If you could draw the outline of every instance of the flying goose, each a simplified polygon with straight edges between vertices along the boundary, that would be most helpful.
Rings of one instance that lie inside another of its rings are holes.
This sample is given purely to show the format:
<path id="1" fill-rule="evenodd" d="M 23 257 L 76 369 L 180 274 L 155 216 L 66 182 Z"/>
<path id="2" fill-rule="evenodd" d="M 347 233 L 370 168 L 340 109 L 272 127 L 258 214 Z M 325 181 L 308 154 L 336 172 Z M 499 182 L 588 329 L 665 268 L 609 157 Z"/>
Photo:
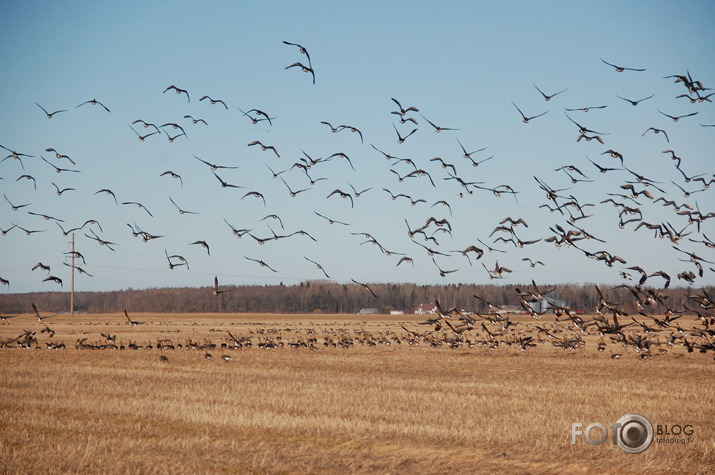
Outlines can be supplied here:
<path id="1" fill-rule="evenodd" d="M 309 64 L 311 64 L 311 61 L 310 56 L 306 48 L 303 46 L 299 44 L 286 41 L 282 42 L 287 45 L 296 46 L 299 50 L 300 53 L 305 55 L 307 59 Z"/>
<path id="2" fill-rule="evenodd" d="M 261 198 L 264 204 L 264 208 L 266 205 L 266 201 L 264 196 L 260 192 L 254 191 L 249 191 L 240 199 L 243 199 L 249 196 L 251 196 L 257 198 Z"/>
<path id="3" fill-rule="evenodd" d="M 156 131 L 143 135 L 140 134 L 129 125 L 130 129 L 137 135 L 140 142 L 144 142 L 147 138 L 155 134 L 160 134 L 160 130 L 154 126 L 156 129 Z M 144 126 L 147 127 L 147 125 Z"/>
<path id="4" fill-rule="evenodd" d="M 307 66 L 300 62 L 295 62 L 285 67 L 284 69 L 287 69 L 295 67 L 300 67 L 303 72 L 310 73 L 312 77 L 312 83 L 315 84 L 315 73 L 312 67 L 311 66 Z"/>
<path id="5" fill-rule="evenodd" d="M 354 208 L 354 203 L 352 195 L 343 191 L 339 189 L 335 189 L 327 195 L 327 199 L 336 194 L 338 194 L 341 198 L 345 199 L 349 199 L 351 203 L 351 208 Z"/>
<path id="6" fill-rule="evenodd" d="M 208 99 L 212 105 L 218 103 L 224 106 L 227 111 L 228 107 L 224 101 L 219 99 L 214 99 L 206 95 L 205 95 L 199 99 L 200 102 L 206 99 Z"/>
<path id="7" fill-rule="evenodd" d="M 134 205 L 144 210 L 149 216 L 154 217 L 152 213 L 142 204 L 140 202 L 130 201 L 126 201 L 128 202 L 123 202 L 120 204 L 125 205 Z"/>
<path id="8" fill-rule="evenodd" d="M 305 256 L 303 256 L 306 260 L 316 265 L 317 268 L 322 271 L 325 276 L 327 279 L 331 279 L 331 278 L 320 264 L 310 259 Z"/>
<path id="9" fill-rule="evenodd" d="M 351 281 L 357 285 L 361 286 L 371 293 L 370 294 L 375 298 L 378 298 L 376 294 L 374 292 L 367 284 L 359 282 L 351 278 Z"/>
<path id="10" fill-rule="evenodd" d="M 46 115 L 48 119 L 51 119 L 54 115 L 58 113 L 64 112 L 67 110 L 58 110 L 51 113 L 50 113 L 43 107 L 36 102 L 35 104 L 41 109 L 43 110 L 43 111 Z"/>
<path id="11" fill-rule="evenodd" d="M 510 269 L 499 265 L 497 260 L 494 270 L 490 270 L 482 263 L 483 266 L 488 273 L 491 279 L 499 279 L 504 278 L 503 273 L 510 273 L 513 271 Z"/>
<path id="12" fill-rule="evenodd" d="M 204 119 L 200 118 L 194 118 L 193 116 L 189 115 L 184 115 L 183 118 L 187 118 L 191 120 L 192 120 L 193 124 L 196 124 L 200 122 L 204 124 L 204 125 L 208 125 L 206 121 Z"/>
<path id="13" fill-rule="evenodd" d="M 654 97 L 654 94 L 653 94 L 649 96 L 641 99 L 635 100 L 630 99 L 620 96 L 617 95 L 617 97 L 625 101 L 630 103 L 631 105 L 636 106 L 640 103 L 653 97 Z"/>
<path id="14" fill-rule="evenodd" d="M 23 204 L 19 205 L 15 205 L 11 202 L 10 201 L 4 193 L 3 195 L 6 201 L 10 204 L 11 208 L 13 211 L 17 211 L 20 209 L 31 205 L 32 203 Z"/>
<path id="15" fill-rule="evenodd" d="M 324 219 L 328 221 L 329 224 L 333 224 L 350 225 L 347 223 L 335 220 L 326 216 L 320 214 L 314 211 L 315 214 Z"/>
<path id="16" fill-rule="evenodd" d="M 177 179 L 180 181 L 181 186 L 183 186 L 183 180 L 181 176 L 177 174 L 170 170 L 168 170 L 164 172 L 159 175 L 162 176 L 168 175 L 172 178 Z"/>
<path id="17" fill-rule="evenodd" d="M 69 161 L 74 165 L 76 165 L 76 163 L 72 158 L 65 154 L 60 154 L 55 148 L 49 147 L 51 148 L 46 148 L 46 150 L 45 151 L 54 153 L 56 158 L 59 159 L 65 158 Z"/>
<path id="18" fill-rule="evenodd" d="M 417 128 L 413 129 L 410 133 L 403 137 L 397 129 L 397 128 L 393 123 L 393 126 L 398 137 L 398 141 L 397 139 L 398 144 L 403 144 L 407 138 L 408 138 L 417 131 Z"/>
<path id="19" fill-rule="evenodd" d="M 210 163 L 200 158 L 195 155 L 193 155 L 196 159 L 210 167 L 212 171 L 215 171 L 219 169 L 236 169 L 239 167 L 235 166 L 224 166 Z"/>
<path id="20" fill-rule="evenodd" d="M 179 88 L 174 85 L 170 85 L 162 92 L 164 93 L 170 90 L 174 90 L 178 94 L 186 94 L 187 100 L 189 103 L 190 101 L 190 97 L 188 91 Z"/>
<path id="21" fill-rule="evenodd" d="M 77 108 L 86 104 L 96 105 L 100 105 L 103 108 L 109 113 L 111 113 L 111 111 L 103 104 L 96 99 L 92 99 L 84 102 L 75 107 L 76 108 Z"/>
<path id="22" fill-rule="evenodd" d="M 545 94 L 535 83 L 532 83 L 534 86 L 540 93 L 547 102 L 551 100 L 554 97 L 566 91 L 568 89 L 564 89 L 560 91 L 550 95 Z"/>
<path id="23" fill-rule="evenodd" d="M 68 187 L 60 190 L 60 188 L 54 183 L 51 184 L 56 188 L 57 196 L 61 196 L 64 192 L 69 191 L 76 191 L 75 188 Z"/>
<path id="24" fill-rule="evenodd" d="M 273 272 L 277 272 L 277 271 L 267 264 L 264 261 L 252 258 L 250 258 L 246 256 L 244 256 L 245 259 L 258 263 L 261 267 L 265 267 L 269 269 Z"/>
<path id="25" fill-rule="evenodd" d="M 524 114 L 518 106 L 512 100 L 511 102 L 521 115 L 523 123 L 525 123 L 525 124 L 534 119 L 540 117 L 544 115 L 548 112 L 548 110 L 540 114 L 534 116 L 528 117 Z"/>
<path id="26" fill-rule="evenodd" d="M 244 188 L 244 187 L 236 185 L 230 184 L 217 175 L 215 171 L 212 170 L 213 175 L 218 179 L 220 183 L 222 188 L 235 188 L 239 189 L 240 188 Z"/>
<path id="27" fill-rule="evenodd" d="M 436 133 L 438 133 L 442 131 L 454 131 L 459 130 L 461 129 L 449 128 L 439 126 L 432 122 L 423 115 L 420 116 L 427 121 L 434 129 Z"/>
<path id="28" fill-rule="evenodd" d="M 298 194 L 309 190 L 310 189 L 292 190 L 290 187 L 281 176 L 281 180 L 289 191 L 291 197 L 296 197 Z"/>
<path id="29" fill-rule="evenodd" d="M 647 70 L 645 69 L 641 69 L 624 67 L 613 64 L 606 61 L 601 58 L 601 61 L 606 64 L 614 68 L 616 72 L 623 72 L 627 70 L 630 71 L 634 71 L 641 72 Z"/>
<path id="30" fill-rule="evenodd" d="M 246 145 L 250 146 L 254 146 L 256 145 L 260 146 L 262 151 L 272 150 L 277 157 L 280 157 L 280 155 L 276 148 L 274 146 L 266 145 L 265 145 L 261 142 L 257 140 L 251 142 Z"/>
<path id="31" fill-rule="evenodd" d="M 61 278 L 55 276 L 49 275 L 51 276 L 46 277 L 42 282 L 52 281 L 58 284 L 62 287 L 63 287 L 63 282 Z"/>
<path id="32" fill-rule="evenodd" d="M 192 245 L 199 245 L 206 249 L 207 251 L 207 255 L 211 256 L 210 255 L 210 248 L 207 242 L 203 240 L 198 240 L 191 243 L 189 244 Z"/>
<path id="33" fill-rule="evenodd" d="M 200 213 L 196 212 L 185 210 L 179 207 L 170 196 L 169 198 L 171 202 L 177 209 L 179 213 L 179 214 L 183 215 L 184 214 L 198 214 Z"/>
<path id="34" fill-rule="evenodd" d="M 55 169 L 56 173 L 60 173 L 64 171 L 67 172 L 72 172 L 76 173 L 80 172 L 80 170 L 76 170 L 61 168 L 56 166 L 47 160 L 41 155 L 40 154 L 41 159 L 47 163 Z"/>

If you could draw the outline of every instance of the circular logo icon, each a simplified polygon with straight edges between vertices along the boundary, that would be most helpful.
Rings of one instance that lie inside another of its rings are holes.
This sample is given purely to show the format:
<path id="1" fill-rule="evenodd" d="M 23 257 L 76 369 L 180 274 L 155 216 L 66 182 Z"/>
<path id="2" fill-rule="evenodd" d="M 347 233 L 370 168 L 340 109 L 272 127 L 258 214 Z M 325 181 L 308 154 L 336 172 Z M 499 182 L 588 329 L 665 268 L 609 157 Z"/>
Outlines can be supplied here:
<path id="1" fill-rule="evenodd" d="M 618 447 L 626 453 L 635 454 L 643 452 L 651 445 L 654 435 L 653 427 L 651 423 L 645 416 L 634 413 L 623 415 L 617 422 L 620 424 L 616 438 Z"/>

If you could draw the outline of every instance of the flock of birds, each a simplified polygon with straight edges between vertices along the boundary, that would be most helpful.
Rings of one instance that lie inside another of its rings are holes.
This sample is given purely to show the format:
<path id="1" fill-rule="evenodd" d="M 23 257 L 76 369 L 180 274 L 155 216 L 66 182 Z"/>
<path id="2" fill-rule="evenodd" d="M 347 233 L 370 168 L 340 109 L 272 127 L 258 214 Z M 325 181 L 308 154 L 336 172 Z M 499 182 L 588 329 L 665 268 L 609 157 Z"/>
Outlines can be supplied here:
<path id="1" fill-rule="evenodd" d="M 247 324 L 248 329 L 245 333 L 211 328 L 209 332 L 221 332 L 223 336 L 218 344 L 208 337 L 196 342 L 191 338 L 180 341 L 164 337 L 157 338 L 155 343 L 132 341 L 131 334 L 124 333 L 127 343 L 110 330 L 101 333 L 92 340 L 87 335 L 76 339 L 74 348 L 80 350 L 160 350 L 159 360 L 168 364 L 169 358 L 165 352 L 184 349 L 204 352 L 204 359 L 213 360 L 213 351 L 221 351 L 221 359 L 227 363 L 232 360 L 231 350 L 256 348 L 269 350 L 283 348 L 305 349 L 369 347 L 396 345 L 424 346 L 434 348 L 484 348 L 492 350 L 500 348 L 517 348 L 523 352 L 540 345 L 557 347 L 569 353 L 584 350 L 589 336 L 600 337 L 594 346 L 599 353 L 609 350 L 611 359 L 619 359 L 629 348 L 642 359 L 674 352 L 676 347 L 685 347 L 685 353 L 715 353 L 715 299 L 704 289 L 686 296 L 689 304 L 680 309 L 672 309 L 662 293 L 650 290 L 634 296 L 638 305 L 638 318 L 623 311 L 624 303 L 611 301 L 598 288 L 599 300 L 595 316 L 587 319 L 566 307 L 554 304 L 550 309 L 537 311 L 533 304 L 544 300 L 556 288 L 540 288 L 534 281 L 525 289 L 514 287 L 522 307 L 535 320 L 534 324 L 513 321 L 501 306 L 474 294 L 475 301 L 486 305 L 487 311 L 469 312 L 455 308 L 445 309 L 436 300 L 433 310 L 426 320 L 418 323 L 406 322 L 399 324 L 384 323 L 385 330 L 368 330 L 359 322 L 361 328 L 351 330 L 343 326 L 324 328 L 311 323 L 273 328 L 264 324 Z M 50 327 L 48 320 L 58 315 L 42 315 L 32 302 L 33 313 L 42 328 L 34 331 L 24 330 L 14 338 L 0 339 L 0 348 L 41 349 L 37 334 L 48 334 L 43 347 L 53 350 L 67 349 L 67 344 L 55 338 L 56 331 Z M 124 310 L 125 324 L 134 327 L 157 323 L 135 320 Z M 660 304 L 667 309 L 663 316 L 654 316 L 646 311 Z M 696 315 L 696 322 L 681 320 L 687 311 Z M 539 321 L 546 312 L 555 312 L 555 319 Z M 19 316 L 3 315 L 1 320 L 8 321 Z M 429 326 L 426 331 L 418 326 Z M 596 338 L 590 338 L 591 346 Z"/>
<path id="2" fill-rule="evenodd" d="M 715 173 L 690 173 L 687 163 L 670 144 L 666 130 L 649 126 L 642 135 L 661 135 L 668 149 L 662 151 L 673 164 L 671 183 L 665 185 L 632 168 L 626 155 L 605 145 L 609 134 L 590 129 L 578 115 L 607 108 L 608 104 L 563 109 L 565 121 L 576 126 L 575 140 L 604 145 L 599 157 L 583 163 L 565 164 L 553 171 L 563 173 L 572 187 L 553 187 L 540 171 L 533 176 L 534 186 L 542 191 L 546 201 L 538 205 L 558 220 L 548 227 L 548 234 L 525 236 L 531 229 L 525 218 L 508 216 L 486 227 L 488 233 L 460 249 L 449 249 L 444 243 L 453 238 L 461 223 L 452 216 L 453 200 L 488 193 L 496 197 L 509 196 L 516 200 L 521 192 L 508 183 L 488 184 L 458 172 L 465 164 L 476 169 L 495 157 L 483 157 L 484 147 L 471 151 L 455 136 L 454 147 L 463 162 L 451 161 L 447 156 L 411 158 L 372 143 L 357 126 L 321 121 L 316 127 L 327 127 L 331 133 L 352 136 L 362 145 L 369 142 L 371 154 L 387 160 L 394 187 L 354 186 L 352 181 L 326 186 L 339 180 L 326 171 L 328 162 L 342 163 L 342 176 L 354 176 L 356 161 L 341 150 L 321 157 L 304 152 L 292 163 L 283 162 L 277 146 L 253 139 L 246 147 L 264 152 L 271 161 L 264 164 L 276 184 L 270 189 L 254 189 L 231 181 L 230 174 L 238 165 L 214 162 L 196 154 L 187 160 L 214 178 L 220 188 L 239 190 L 232 200 L 268 210 L 273 194 L 283 193 L 300 201 L 300 209 L 312 209 L 310 215 L 331 226 L 344 229 L 345 239 L 363 239 L 358 245 L 371 244 L 397 266 L 413 266 L 417 255 L 432 263 L 440 278 L 460 271 L 463 266 L 450 264 L 463 257 L 471 268 L 478 262 L 489 281 L 506 279 L 514 270 L 506 265 L 515 250 L 529 249 L 538 243 L 570 248 L 617 271 L 636 295 L 642 294 L 645 283 L 657 278 L 666 289 L 674 279 L 692 286 L 708 272 L 715 272 L 713 258 L 702 256 L 715 248 L 715 242 L 705 234 L 704 223 L 715 216 L 715 212 L 700 209 L 697 196 L 704 196 L 715 179 Z M 2 177 L 19 185 L 29 181 L 33 188 L 53 186 L 59 199 L 84 187 L 88 196 L 108 196 L 110 206 L 134 206 L 149 224 L 126 223 L 132 237 L 147 243 L 166 237 L 145 230 L 161 219 L 143 202 L 119 199 L 111 187 L 88 191 L 79 178 L 78 160 L 49 146 L 44 150 L 50 158 L 36 152 L 22 153 L 6 143 L 0 146 L 7 154 L 0 163 L 16 162 L 15 172 L 7 164 Z M 121 236 L 107 236 L 98 220 L 84 218 L 70 226 L 66 216 L 52 216 L 31 202 L 17 202 L 11 187 L 5 187 L 3 197 L 6 205 L 0 234 L 53 232 L 61 240 L 76 232 L 80 237 L 79 250 L 68 251 L 59 257 L 64 267 L 93 278 L 97 274 L 81 250 L 92 241 L 114 253 L 121 245 Z M 617 227 L 668 241 L 683 263 L 682 270 L 672 275 L 657 267 L 657 261 L 637 264 L 606 249 L 607 242 L 589 229 L 588 220 L 594 216 L 593 208 L 607 204 L 617 208 Z M 388 203 L 404 203 L 424 211 L 424 221 L 412 222 L 405 218 L 394 218 L 395 226 L 404 226 L 404 246 L 397 251 L 375 237 L 379 233 L 354 229 L 345 218 L 327 215 L 318 208 L 323 200 L 343 200 L 351 210 L 359 209 L 362 196 L 382 194 L 386 213 L 393 213 Z M 280 215 L 271 211 L 256 223 L 236 226 L 228 219 L 222 218 L 232 235 L 270 248 L 272 242 L 291 239 L 318 241 L 317 232 L 299 227 L 287 230 Z M 129 130 L 141 143 L 163 138 L 169 142 L 188 141 L 187 126 L 208 127 L 207 120 L 187 113 L 180 120 L 161 123 L 139 118 L 129 120 Z M 456 134 L 461 128 L 442 126 L 424 116 L 419 108 L 390 97 L 392 125 L 398 147 L 408 141 L 426 123 L 435 133 Z M 688 73 L 665 76 L 681 88 L 675 97 L 693 105 L 709 103 L 714 93 Z M 595 173 L 626 177 L 597 204 L 579 199 L 573 188 L 592 181 Z M 302 59 L 284 67 L 290 71 L 299 68 L 310 75 L 310 84 L 316 84 L 316 74 L 308 50 L 300 44 L 284 41 L 285 45 L 296 48 Z M 187 252 L 157 248 L 169 269 L 191 270 Z M 64 279 L 51 266 L 37 261 L 27 272 L 44 272 L 40 280 L 64 289 Z M 278 118 L 261 109 L 239 109 L 241 117 L 270 128 Z M 179 215 L 201 214 L 202 210 L 190 208 L 190 197 L 177 195 L 165 197 Z M 244 255 L 245 262 L 279 275 L 280 267 L 264 256 Z M 332 279 L 333 271 L 316 256 L 301 255 L 302 259 L 319 270 L 318 276 Z M 200 248 L 211 258 L 211 236 L 202 236 L 186 243 L 186 250 Z M 669 211 L 672 219 L 648 221 L 646 208 L 660 204 Z M 550 110 L 526 113 L 515 101 L 511 102 L 525 125 L 545 116 Z M 189 178 L 171 169 L 158 173 L 156 179 L 176 181 L 180 190 Z M 185 97 L 187 106 L 193 102 L 189 91 L 172 83 L 161 92 Z M 198 102 L 228 110 L 232 109 L 224 100 L 202 94 Z M 551 104 L 567 92 L 567 88 L 548 94 L 541 87 L 532 84 L 545 101 Z M 341 280 L 365 287 L 367 298 L 380 299 L 368 284 L 344 275 Z M 60 117 L 70 109 L 53 110 L 35 103 L 49 121 Z M 620 73 L 640 74 L 646 69 L 622 67 L 601 59 L 604 64 Z M 58 175 L 57 183 L 43 183 L 41 167 L 49 166 Z M 111 109 L 95 98 L 74 107 L 97 107 L 109 115 Z M 675 123 L 698 114 L 699 110 L 678 115 L 657 111 Z M 541 260 L 522 254 L 519 259 L 532 268 L 548 265 Z M 226 293 L 216 274 L 210 287 L 216 297 Z M 654 96 L 635 99 L 616 96 L 636 107 Z M 422 190 L 437 190 L 442 199 L 428 200 Z M 35 228 L 38 219 L 53 225 L 48 229 Z M 0 283 L 10 288 L 11 278 L 0 275 Z M 673 198 L 671 184 L 685 199 Z M 415 185 L 411 194 L 404 188 L 410 183 Z M 26 219 L 32 219 L 32 225 L 22 224 Z"/>

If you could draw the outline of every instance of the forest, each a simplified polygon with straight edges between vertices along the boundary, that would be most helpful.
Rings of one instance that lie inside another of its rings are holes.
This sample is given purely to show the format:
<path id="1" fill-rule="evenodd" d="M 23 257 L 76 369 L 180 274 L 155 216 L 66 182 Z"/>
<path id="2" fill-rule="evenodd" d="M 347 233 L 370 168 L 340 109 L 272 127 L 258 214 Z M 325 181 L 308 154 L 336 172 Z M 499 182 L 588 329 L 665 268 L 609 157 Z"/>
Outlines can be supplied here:
<path id="1" fill-rule="evenodd" d="M 484 300 L 499 306 L 519 307 L 519 292 L 533 288 L 533 283 L 517 285 L 484 285 L 464 284 L 432 285 L 368 283 L 368 288 L 353 283 L 345 284 L 319 280 L 302 282 L 296 285 L 258 285 L 188 288 L 165 288 L 131 289 L 96 292 L 75 292 L 74 312 L 81 313 L 144 312 L 189 313 L 321 313 L 354 314 L 365 308 L 375 308 L 380 314 L 395 311 L 413 313 L 419 305 L 431 305 L 437 300 L 443 308 L 457 308 L 472 312 L 488 312 L 488 306 Z M 599 290 L 609 301 L 619 303 L 625 312 L 638 313 L 637 288 L 641 290 L 641 295 L 659 296 L 674 312 L 697 308 L 697 304 L 691 297 L 705 293 L 713 295 L 713 286 L 700 288 L 678 287 L 663 289 L 630 285 L 612 286 L 598 286 L 594 284 L 574 285 L 539 285 L 538 290 L 559 305 L 569 307 L 573 312 L 594 313 L 600 302 Z M 0 313 L 32 313 L 31 302 L 42 312 L 70 312 L 70 292 L 34 292 L 0 295 Z M 657 302 L 642 310 L 651 313 L 664 313 L 668 308 Z"/>

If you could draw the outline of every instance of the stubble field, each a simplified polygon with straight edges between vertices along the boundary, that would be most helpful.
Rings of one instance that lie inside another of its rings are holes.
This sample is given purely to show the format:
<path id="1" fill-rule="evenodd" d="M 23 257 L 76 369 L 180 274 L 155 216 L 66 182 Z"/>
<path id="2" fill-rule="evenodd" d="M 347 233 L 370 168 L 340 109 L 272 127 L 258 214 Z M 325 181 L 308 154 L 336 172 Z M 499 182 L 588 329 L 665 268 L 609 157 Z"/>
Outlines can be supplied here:
<path id="1" fill-rule="evenodd" d="M 37 332 L 31 349 L 1 348 L 0 356 L 0 473 L 104 472 L 206 473 L 210 472 L 289 473 L 343 472 L 414 473 L 642 473 L 715 473 L 715 364 L 712 353 L 688 352 L 683 345 L 666 346 L 667 331 L 654 337 L 663 344 L 653 348 L 649 358 L 591 332 L 582 348 L 565 352 L 536 329 L 536 324 L 564 339 L 576 331 L 550 318 L 511 317 L 519 325 L 490 339 L 481 328 L 465 334 L 463 345 L 436 344 L 446 331 L 419 324 L 421 316 L 271 315 L 131 315 L 141 325 L 129 326 L 124 315 L 55 316 L 41 324 L 33 316 L 21 315 L 0 325 L 0 342 L 14 339 L 25 330 Z M 610 442 L 591 446 L 581 436 L 571 445 L 571 423 L 613 423 L 626 413 L 643 413 L 656 427 L 693 426 L 689 443 L 654 442 L 643 454 L 628 455 Z M 515 339 L 531 334 L 536 345 L 522 352 Z M 48 350 L 46 342 L 65 343 L 66 349 Z M 606 342 L 605 351 L 597 351 L 598 342 Z M 39 332 L 47 325 L 56 335 Z M 112 344 L 103 334 L 116 337 Z"/>

